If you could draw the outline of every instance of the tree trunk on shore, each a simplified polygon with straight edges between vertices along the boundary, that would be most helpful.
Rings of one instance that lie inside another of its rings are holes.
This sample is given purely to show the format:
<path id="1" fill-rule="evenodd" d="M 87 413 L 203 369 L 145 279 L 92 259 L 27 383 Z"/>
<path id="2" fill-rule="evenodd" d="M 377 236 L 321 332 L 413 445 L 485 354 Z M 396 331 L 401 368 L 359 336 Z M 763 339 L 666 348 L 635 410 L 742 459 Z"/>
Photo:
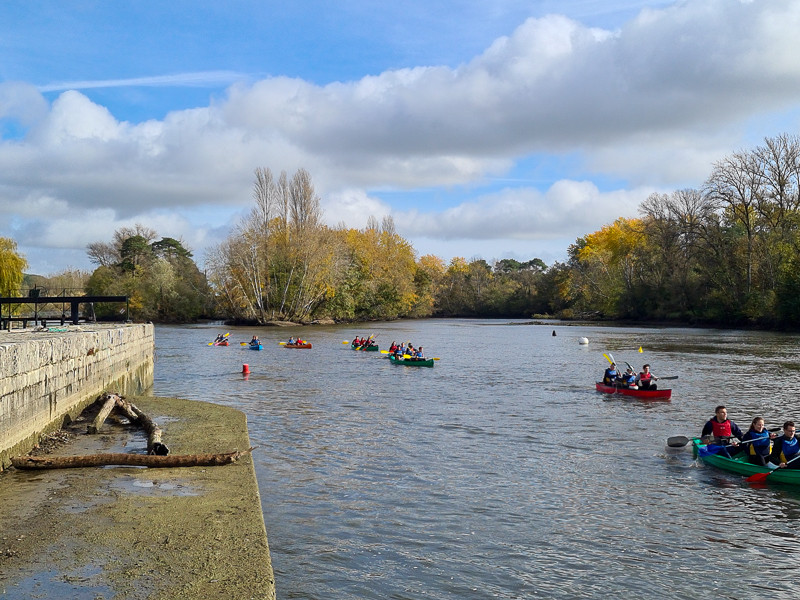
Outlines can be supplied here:
<path id="1" fill-rule="evenodd" d="M 113 465 L 136 466 L 144 466 L 152 468 L 165 468 L 203 466 L 219 466 L 234 463 L 243 455 L 250 453 L 253 448 L 243 451 L 236 451 L 227 453 L 205 454 L 173 455 L 169 456 L 113 453 L 77 456 L 30 456 L 14 457 L 10 460 L 17 469 L 55 469 Z"/>
<path id="2" fill-rule="evenodd" d="M 116 405 L 119 395 L 111 394 L 105 397 L 105 401 L 93 423 L 88 426 L 87 432 L 90 434 L 97 434 L 111 411 Z"/>

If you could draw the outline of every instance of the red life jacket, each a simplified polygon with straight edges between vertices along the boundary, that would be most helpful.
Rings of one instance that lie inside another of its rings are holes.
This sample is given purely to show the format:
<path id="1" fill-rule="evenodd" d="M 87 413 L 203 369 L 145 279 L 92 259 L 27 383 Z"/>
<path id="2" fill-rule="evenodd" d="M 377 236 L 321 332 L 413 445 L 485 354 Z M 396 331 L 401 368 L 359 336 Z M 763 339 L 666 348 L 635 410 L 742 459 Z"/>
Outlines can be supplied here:
<path id="1" fill-rule="evenodd" d="M 648 372 L 647 373 L 643 372 L 640 372 L 639 376 L 639 380 L 641 381 L 648 382 L 650 381 L 652 377 L 652 373 Z"/>
<path id="2" fill-rule="evenodd" d="M 727 438 L 732 437 L 731 424 L 730 420 L 728 419 L 721 423 L 718 422 L 716 418 L 711 419 L 712 425 L 712 429 L 713 435 L 717 438 Z"/>

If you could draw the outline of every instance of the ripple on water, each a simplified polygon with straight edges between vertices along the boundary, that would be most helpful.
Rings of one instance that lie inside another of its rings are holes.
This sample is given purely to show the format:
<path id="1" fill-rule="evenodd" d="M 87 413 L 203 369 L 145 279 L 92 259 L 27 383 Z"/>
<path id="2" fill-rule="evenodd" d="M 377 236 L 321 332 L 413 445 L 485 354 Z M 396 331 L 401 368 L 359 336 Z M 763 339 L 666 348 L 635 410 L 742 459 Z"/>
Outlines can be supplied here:
<path id="1" fill-rule="evenodd" d="M 783 334 L 575 326 L 569 335 L 551 336 L 552 328 L 471 320 L 369 324 L 379 340 L 410 339 L 441 359 L 433 369 L 399 369 L 383 360 L 352 351 L 340 341 L 365 333 L 356 327 L 301 328 L 292 332 L 314 342 L 312 351 L 291 352 L 265 344 L 265 351 L 246 355 L 254 376 L 241 378 L 242 354 L 232 347 L 206 353 L 190 351 L 213 338 L 212 328 L 157 327 L 156 343 L 176 351 L 158 354 L 155 393 L 210 400 L 239 407 L 247 413 L 266 521 L 279 597 L 351 600 L 369 598 L 561 598 L 621 596 L 659 598 L 723 597 L 731 594 L 731 573 L 740 597 L 758 597 L 793 585 L 798 551 L 796 525 L 800 512 L 800 492 L 775 486 L 753 487 L 732 476 L 696 464 L 687 448 L 676 453 L 664 447 L 667 436 L 695 434 L 722 400 L 741 426 L 757 414 L 778 425 L 792 414 L 792 397 L 752 378 L 753 359 L 771 364 L 798 363 L 800 337 Z M 637 365 L 647 360 L 656 374 L 675 375 L 672 403 L 646 403 L 604 398 L 594 391 L 594 382 L 607 364 L 603 352 Z M 255 332 L 264 340 L 279 336 L 261 328 L 232 328 L 230 336 L 248 340 Z M 225 385 L 199 385 L 192 372 L 214 376 Z M 577 336 L 592 339 L 591 349 L 577 345 Z M 727 374 L 724 394 L 718 382 L 721 369 Z M 786 371 L 793 384 L 800 374 Z"/>

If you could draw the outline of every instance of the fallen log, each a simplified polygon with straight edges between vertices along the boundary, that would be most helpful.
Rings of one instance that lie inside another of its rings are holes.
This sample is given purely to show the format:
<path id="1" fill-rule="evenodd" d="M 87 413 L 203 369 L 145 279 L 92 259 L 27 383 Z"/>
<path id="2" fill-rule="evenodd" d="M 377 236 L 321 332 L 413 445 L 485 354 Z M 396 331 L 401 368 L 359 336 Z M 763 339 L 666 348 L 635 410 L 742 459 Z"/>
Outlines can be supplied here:
<path id="1" fill-rule="evenodd" d="M 119 398 L 116 394 L 109 394 L 105 396 L 105 401 L 92 424 L 88 426 L 87 433 L 92 434 L 97 434 L 111 411 L 116 405 L 116 403 Z"/>
<path id="2" fill-rule="evenodd" d="M 147 450 L 148 454 L 161 455 L 165 456 L 169 454 L 169 448 L 161 442 L 162 430 L 152 419 L 133 404 L 117 396 L 116 405 L 119 410 L 133 422 L 140 424 L 147 434 L 148 438 Z"/>
<path id="3" fill-rule="evenodd" d="M 159 455 L 151 455 L 116 453 L 70 456 L 24 456 L 14 457 L 10 460 L 17 469 L 56 469 L 114 465 L 125 466 L 141 466 L 153 468 L 165 468 L 203 466 L 220 466 L 234 463 L 242 456 L 250 453 L 254 448 L 252 447 L 245 451 L 235 451 L 227 453 L 213 453 L 163 456 Z"/>

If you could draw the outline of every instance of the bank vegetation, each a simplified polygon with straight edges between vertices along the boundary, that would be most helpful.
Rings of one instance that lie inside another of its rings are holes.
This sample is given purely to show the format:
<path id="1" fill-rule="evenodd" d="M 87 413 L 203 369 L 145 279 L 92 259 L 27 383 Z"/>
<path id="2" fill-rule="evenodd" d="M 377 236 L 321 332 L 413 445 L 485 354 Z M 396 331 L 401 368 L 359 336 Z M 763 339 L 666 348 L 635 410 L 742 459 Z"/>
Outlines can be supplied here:
<path id="1" fill-rule="evenodd" d="M 304 170 L 276 176 L 266 167 L 255 170 L 252 208 L 222 244 L 208 250 L 203 273 L 182 241 L 164 237 L 141 225 L 116 231 L 112 242 L 89 244 L 88 255 L 98 268 L 82 278 L 66 271 L 48 282 L 82 280 L 86 294 L 129 296 L 133 319 L 183 323 L 207 316 L 242 323 L 384 320 L 432 317 L 530 317 L 541 314 L 570 319 L 629 320 L 736 326 L 793 327 L 800 325 L 800 142 L 796 136 L 780 135 L 750 150 L 736 152 L 715 164 L 702 188 L 653 194 L 640 205 L 638 218 L 620 218 L 578 239 L 568 249 L 568 259 L 548 266 L 537 257 L 524 262 L 506 258 L 493 262 L 457 257 L 447 262 L 434 255 L 418 256 L 411 243 L 396 232 L 392 218 L 370 219 L 365 229 L 326 226 L 310 173 Z M 0 290 L 19 288 L 25 263 L 11 239 L 0 242 Z"/>

